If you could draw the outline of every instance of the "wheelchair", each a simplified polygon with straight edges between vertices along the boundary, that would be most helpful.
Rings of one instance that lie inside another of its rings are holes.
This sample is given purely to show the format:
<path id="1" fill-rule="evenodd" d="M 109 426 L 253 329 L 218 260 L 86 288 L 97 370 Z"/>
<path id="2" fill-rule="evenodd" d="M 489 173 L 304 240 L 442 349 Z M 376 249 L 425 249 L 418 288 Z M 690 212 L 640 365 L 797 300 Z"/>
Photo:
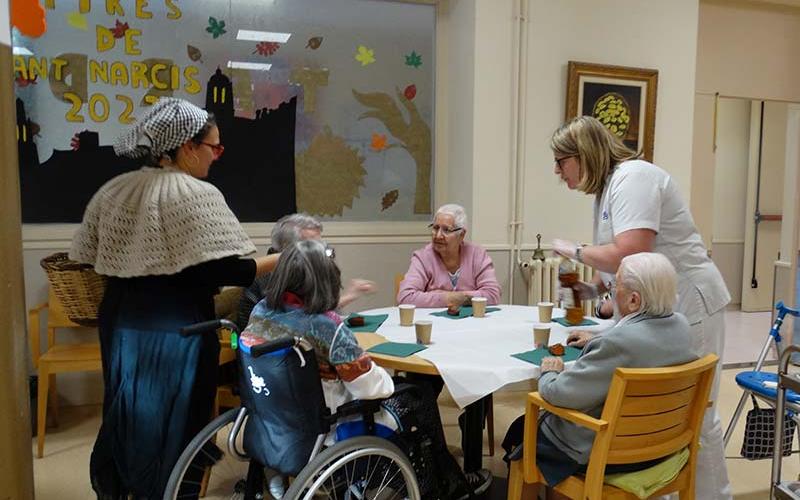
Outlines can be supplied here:
<path id="1" fill-rule="evenodd" d="M 431 469 L 430 457 L 413 446 L 408 454 L 401 449 L 402 440 L 379 436 L 382 426 L 375 423 L 374 415 L 380 408 L 381 400 L 353 401 L 340 406 L 333 415 L 326 406 L 313 347 L 304 339 L 288 336 L 248 348 L 236 340 L 237 325 L 227 320 L 214 320 L 183 328 L 181 334 L 189 335 L 225 328 L 232 332 L 232 345 L 238 345 L 237 358 L 241 368 L 240 385 L 241 407 L 230 410 L 217 417 L 192 439 L 180 456 L 169 477 L 163 499 L 169 500 L 209 495 L 215 498 L 271 498 L 264 484 L 264 467 L 295 478 L 282 498 L 287 500 L 329 498 L 353 500 L 422 499 L 416 471 Z M 326 437 L 335 425 L 345 420 L 352 424 L 358 416 L 364 435 L 341 440 L 324 449 Z M 397 392 L 414 388 L 396 386 Z"/>

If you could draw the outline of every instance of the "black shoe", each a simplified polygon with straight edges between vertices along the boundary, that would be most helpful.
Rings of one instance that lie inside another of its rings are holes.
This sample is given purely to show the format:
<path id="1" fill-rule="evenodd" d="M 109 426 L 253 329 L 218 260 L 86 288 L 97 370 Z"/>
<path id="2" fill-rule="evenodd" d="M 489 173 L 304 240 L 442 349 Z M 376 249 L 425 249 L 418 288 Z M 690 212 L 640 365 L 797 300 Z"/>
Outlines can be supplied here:
<path id="1" fill-rule="evenodd" d="M 488 469 L 480 469 L 479 470 L 465 474 L 468 485 L 473 494 L 477 496 L 482 494 L 487 491 L 492 482 L 493 478 Z"/>

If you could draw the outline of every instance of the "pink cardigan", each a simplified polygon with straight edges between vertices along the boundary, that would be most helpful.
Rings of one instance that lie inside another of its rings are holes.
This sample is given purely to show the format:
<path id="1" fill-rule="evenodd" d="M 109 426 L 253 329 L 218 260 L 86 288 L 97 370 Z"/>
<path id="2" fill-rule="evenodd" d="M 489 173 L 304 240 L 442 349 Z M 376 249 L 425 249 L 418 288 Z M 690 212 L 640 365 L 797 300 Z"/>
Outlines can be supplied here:
<path id="1" fill-rule="evenodd" d="M 486 297 L 489 304 L 499 304 L 501 289 L 495 275 L 493 263 L 485 250 L 478 245 L 463 241 L 460 251 L 460 266 L 461 272 L 454 289 L 451 283 L 450 276 L 441 259 L 430 244 L 413 253 L 408 271 L 400 284 L 397 299 L 398 304 L 413 304 L 419 307 L 447 307 L 444 292 L 461 291 L 470 296 Z"/>

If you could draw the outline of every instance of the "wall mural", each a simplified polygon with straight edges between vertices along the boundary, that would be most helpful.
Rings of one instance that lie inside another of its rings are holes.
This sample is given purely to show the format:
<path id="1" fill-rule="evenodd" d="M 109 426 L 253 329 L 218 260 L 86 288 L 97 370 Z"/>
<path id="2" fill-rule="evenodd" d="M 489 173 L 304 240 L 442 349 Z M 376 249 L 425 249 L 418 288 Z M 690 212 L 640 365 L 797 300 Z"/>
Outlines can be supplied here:
<path id="1" fill-rule="evenodd" d="M 434 40 L 435 12 L 433 6 L 358 0 L 237 0 L 44 0 L 48 30 L 38 39 L 13 32 L 19 160 L 23 223 L 79 222 L 87 201 L 104 182 L 139 165 L 114 155 L 113 140 L 142 110 L 164 95 L 185 98 L 216 114 L 226 152 L 212 168 L 208 180 L 221 189 L 234 212 L 243 222 L 268 222 L 300 209 L 329 220 L 418 220 L 428 218 L 431 210 Z"/>

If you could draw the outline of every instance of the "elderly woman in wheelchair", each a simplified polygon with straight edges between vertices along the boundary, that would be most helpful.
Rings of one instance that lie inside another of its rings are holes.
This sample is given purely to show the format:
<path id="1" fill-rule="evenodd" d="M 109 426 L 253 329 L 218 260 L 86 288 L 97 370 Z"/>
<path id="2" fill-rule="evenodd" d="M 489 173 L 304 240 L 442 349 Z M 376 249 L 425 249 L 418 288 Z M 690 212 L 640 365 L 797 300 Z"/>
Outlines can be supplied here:
<path id="1" fill-rule="evenodd" d="M 402 499 L 469 498 L 472 494 L 460 468 L 447 450 L 436 402 L 428 386 L 403 383 L 372 362 L 334 310 L 339 300 L 341 281 L 339 269 L 321 241 L 300 241 L 284 251 L 265 288 L 265 298 L 255 306 L 248 325 L 238 340 L 241 370 L 240 391 L 243 407 L 220 416 L 192 441 L 181 457 L 171 477 L 165 499 L 199 494 L 226 481 L 223 475 L 230 474 L 223 492 L 240 494 L 245 498 L 260 498 L 264 493 L 264 467 L 294 479 L 283 498 Z M 183 478 L 191 467 L 210 468 L 202 484 L 188 484 Z M 241 460 L 231 472 L 218 471 L 220 464 L 234 463 Z M 227 438 L 227 454 L 215 442 Z M 270 492 L 276 494 L 274 480 Z"/>

